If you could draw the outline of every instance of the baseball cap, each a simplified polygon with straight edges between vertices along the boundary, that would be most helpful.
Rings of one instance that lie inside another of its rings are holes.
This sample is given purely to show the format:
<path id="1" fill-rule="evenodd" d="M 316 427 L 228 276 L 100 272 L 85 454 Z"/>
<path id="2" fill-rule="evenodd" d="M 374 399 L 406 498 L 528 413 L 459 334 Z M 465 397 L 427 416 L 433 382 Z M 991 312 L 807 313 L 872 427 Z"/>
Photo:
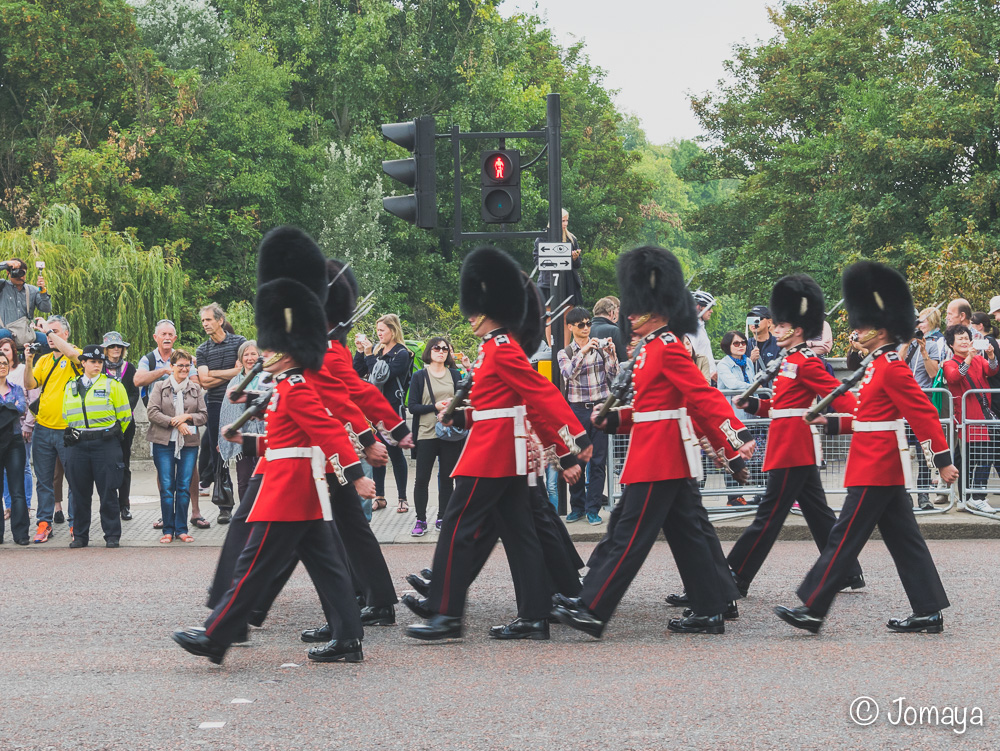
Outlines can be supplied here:
<path id="1" fill-rule="evenodd" d="M 1000 310 L 1000 295 L 992 297 L 989 304 L 989 308 L 988 313 L 992 314 Z"/>
<path id="2" fill-rule="evenodd" d="M 756 316 L 762 318 L 773 319 L 770 310 L 766 306 L 762 305 L 757 305 L 752 308 L 749 315 Z"/>
<path id="3" fill-rule="evenodd" d="M 104 346 L 93 344 L 84 347 L 79 357 L 80 361 L 87 360 L 98 360 L 105 361 Z"/>

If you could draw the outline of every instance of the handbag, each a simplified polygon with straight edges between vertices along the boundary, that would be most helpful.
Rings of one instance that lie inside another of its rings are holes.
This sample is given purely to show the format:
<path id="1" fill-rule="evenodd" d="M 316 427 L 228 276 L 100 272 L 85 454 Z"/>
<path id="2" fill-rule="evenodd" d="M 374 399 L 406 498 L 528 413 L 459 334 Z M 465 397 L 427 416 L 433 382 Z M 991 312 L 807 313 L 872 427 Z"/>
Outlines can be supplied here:
<path id="1" fill-rule="evenodd" d="M 235 506 L 234 494 L 231 476 L 223 464 L 215 477 L 211 502 L 218 507 L 231 508 Z"/>
<path id="2" fill-rule="evenodd" d="M 455 427 L 454 425 L 447 426 L 439 421 L 435 423 L 435 431 L 436 437 L 442 440 L 452 442 L 464 441 L 468 434 L 468 430 Z M 437 401 L 430 383 L 430 377 L 425 368 L 424 372 L 426 385 L 431 399 L 431 404 L 436 404 Z"/>
<path id="3" fill-rule="evenodd" d="M 22 348 L 28 344 L 36 342 L 35 332 L 30 321 L 27 317 L 21 317 L 4 326 L 11 332 L 13 338 L 18 346 Z"/>

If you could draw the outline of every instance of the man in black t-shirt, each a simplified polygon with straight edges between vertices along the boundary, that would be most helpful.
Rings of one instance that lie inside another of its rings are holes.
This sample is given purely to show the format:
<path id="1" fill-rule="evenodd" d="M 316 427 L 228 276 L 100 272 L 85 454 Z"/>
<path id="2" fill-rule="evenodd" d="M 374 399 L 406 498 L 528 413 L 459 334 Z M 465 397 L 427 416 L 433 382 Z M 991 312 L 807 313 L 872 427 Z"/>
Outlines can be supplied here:
<path id="1" fill-rule="evenodd" d="M 222 404 L 229 381 L 242 371 L 237 359 L 238 351 L 245 338 L 239 335 L 227 333 L 224 328 L 225 316 L 223 309 L 215 302 L 200 309 L 201 324 L 209 338 L 196 349 L 199 381 L 205 393 L 208 416 L 207 431 L 208 445 L 202 444 L 203 450 L 202 459 L 199 463 L 199 473 L 203 481 L 214 482 L 221 472 L 228 475 L 228 471 L 218 451 L 219 417 Z M 218 523 L 226 524 L 231 520 L 232 505 L 220 505 Z"/>

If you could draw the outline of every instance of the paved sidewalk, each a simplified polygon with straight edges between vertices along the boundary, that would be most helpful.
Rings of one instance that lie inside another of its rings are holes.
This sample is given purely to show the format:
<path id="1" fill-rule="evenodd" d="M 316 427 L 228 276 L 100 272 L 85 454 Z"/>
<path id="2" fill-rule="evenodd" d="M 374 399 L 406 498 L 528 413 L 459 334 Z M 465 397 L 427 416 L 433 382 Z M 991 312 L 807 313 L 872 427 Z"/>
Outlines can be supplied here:
<path id="1" fill-rule="evenodd" d="M 213 525 L 208 530 L 189 528 L 194 543 L 174 542 L 168 545 L 159 545 L 161 533 L 152 526 L 160 517 L 155 471 L 150 460 L 140 460 L 133 463 L 132 521 L 123 522 L 122 546 L 171 548 L 181 546 L 214 547 L 222 544 L 228 527 L 217 524 L 218 509 L 205 497 L 200 498 L 202 515 Z M 394 502 L 397 497 L 392 472 L 387 472 L 386 495 L 390 505 L 373 514 L 372 529 L 381 544 L 435 544 L 439 535 L 432 526 L 437 512 L 437 490 L 432 480 L 427 515 L 431 523 L 430 531 L 418 539 L 409 535 L 416 519 L 412 504 L 412 491 L 409 495 L 410 511 L 400 515 Z M 1000 539 L 1000 512 L 995 520 L 952 509 L 946 513 L 918 515 L 921 530 L 927 539 Z M 752 519 L 752 514 L 747 513 L 736 518 L 727 518 L 711 509 L 723 509 L 724 499 L 711 496 L 705 499 L 720 538 L 725 541 L 736 540 Z M 605 523 L 593 527 L 584 520 L 568 525 L 571 538 L 577 542 L 593 542 L 602 539 L 606 530 L 607 511 L 601 511 Z M 786 522 L 779 540 L 806 540 L 810 538 L 803 516 L 793 513 Z M 53 539 L 44 545 L 30 545 L 30 550 L 68 545 L 69 538 L 67 525 L 56 525 Z M 101 538 L 96 499 L 95 495 L 91 539 L 93 544 L 99 545 Z M 842 496 L 831 496 L 831 502 L 836 509 L 842 501 Z M 410 464 L 409 478 L 412 483 L 414 467 Z"/>

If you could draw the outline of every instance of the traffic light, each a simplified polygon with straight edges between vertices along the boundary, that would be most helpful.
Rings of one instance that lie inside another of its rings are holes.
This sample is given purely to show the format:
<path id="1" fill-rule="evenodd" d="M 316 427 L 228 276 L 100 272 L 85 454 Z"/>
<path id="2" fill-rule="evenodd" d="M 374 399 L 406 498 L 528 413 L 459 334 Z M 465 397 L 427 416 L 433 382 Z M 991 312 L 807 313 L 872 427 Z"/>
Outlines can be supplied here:
<path id="1" fill-rule="evenodd" d="M 409 122 L 381 125 L 382 136 L 411 152 L 414 156 L 408 159 L 388 160 L 382 162 L 383 171 L 392 178 L 414 189 L 414 194 L 402 196 L 391 196 L 383 198 L 383 206 L 386 211 L 420 228 L 429 229 L 435 228 L 437 219 L 436 200 L 436 179 L 434 146 L 435 134 L 435 119 L 426 115 Z"/>
<path id="2" fill-rule="evenodd" d="M 518 222 L 521 218 L 520 154 L 518 150 L 500 149 L 482 152 L 481 157 L 481 212 L 483 221 L 489 224 Z"/>

